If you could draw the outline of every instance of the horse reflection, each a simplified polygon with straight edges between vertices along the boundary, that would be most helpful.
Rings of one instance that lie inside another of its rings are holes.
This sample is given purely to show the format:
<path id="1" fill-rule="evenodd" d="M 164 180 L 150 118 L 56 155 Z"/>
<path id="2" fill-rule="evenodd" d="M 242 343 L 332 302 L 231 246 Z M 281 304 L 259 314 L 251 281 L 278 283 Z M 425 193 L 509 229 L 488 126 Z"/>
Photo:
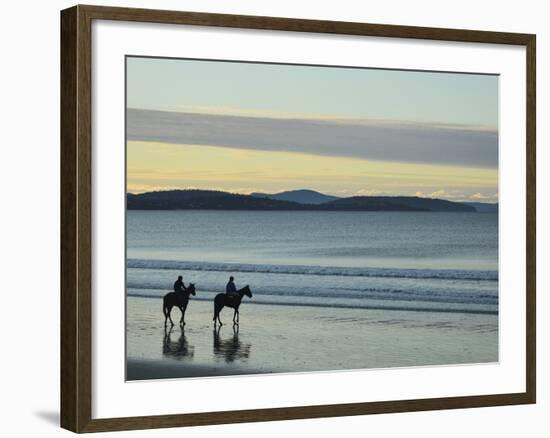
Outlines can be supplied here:
<path id="1" fill-rule="evenodd" d="M 177 341 L 172 341 L 171 336 L 173 328 L 171 326 L 168 330 L 165 326 L 165 331 L 163 341 L 163 347 L 162 351 L 164 356 L 171 357 L 176 359 L 191 358 L 194 356 L 194 346 L 189 344 L 185 335 L 185 332 L 182 326 L 180 326 L 180 335 Z"/>
<path id="2" fill-rule="evenodd" d="M 237 360 L 245 361 L 250 357 L 251 343 L 242 343 L 239 339 L 239 325 L 233 325 L 233 335 L 231 338 L 223 339 L 220 338 L 220 334 L 221 326 L 217 327 L 214 327 L 213 334 L 213 348 L 214 356 L 218 358 L 223 358 L 228 364 Z"/>

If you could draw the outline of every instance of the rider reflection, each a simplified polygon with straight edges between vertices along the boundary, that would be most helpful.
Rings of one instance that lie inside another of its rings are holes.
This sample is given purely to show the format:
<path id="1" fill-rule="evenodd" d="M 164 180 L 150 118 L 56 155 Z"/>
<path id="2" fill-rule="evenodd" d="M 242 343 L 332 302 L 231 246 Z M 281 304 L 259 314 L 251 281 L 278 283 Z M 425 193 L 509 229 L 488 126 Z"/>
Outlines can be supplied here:
<path id="1" fill-rule="evenodd" d="M 184 329 L 180 325 L 180 335 L 177 341 L 172 341 L 171 337 L 173 326 L 169 329 L 165 328 L 162 351 L 163 352 L 163 356 L 170 357 L 180 360 L 186 358 L 193 358 L 194 354 L 194 346 L 189 344 L 185 335 Z"/>
<path id="2" fill-rule="evenodd" d="M 221 327 L 214 327 L 213 334 L 213 350 L 215 358 L 223 358 L 228 363 L 236 361 L 247 361 L 250 355 L 251 345 L 250 343 L 242 343 L 239 339 L 239 329 L 238 325 L 233 325 L 233 336 L 224 340 L 220 336 Z"/>

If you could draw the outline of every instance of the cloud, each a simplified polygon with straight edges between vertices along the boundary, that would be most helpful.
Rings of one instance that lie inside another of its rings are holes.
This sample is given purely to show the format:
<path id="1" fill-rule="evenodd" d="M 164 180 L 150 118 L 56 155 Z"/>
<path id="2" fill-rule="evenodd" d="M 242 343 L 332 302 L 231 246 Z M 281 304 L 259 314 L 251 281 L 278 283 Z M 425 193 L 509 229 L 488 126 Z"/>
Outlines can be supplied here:
<path id="1" fill-rule="evenodd" d="M 414 196 L 429 198 L 445 198 L 449 199 L 456 198 L 462 198 L 466 196 L 462 193 L 457 191 L 449 191 L 441 189 L 428 193 L 419 191 L 415 192 Z"/>
<path id="2" fill-rule="evenodd" d="M 374 160 L 470 166 L 475 167 L 496 168 L 498 163 L 498 136 L 496 131 L 480 127 L 360 120 L 342 120 L 257 117 L 160 111 L 136 109 L 127 109 L 127 140 L 148 141 L 183 144 L 207 145 L 263 151 L 281 151 L 330 156 L 337 156 Z"/>
<path id="3" fill-rule="evenodd" d="M 414 193 L 414 197 L 415 196 L 426 198 L 431 198 L 446 199 L 456 201 L 469 201 L 490 202 L 488 203 L 498 202 L 498 194 L 494 193 L 483 193 L 479 192 L 471 193 L 465 192 L 461 190 L 448 190 L 440 189 L 432 192 L 426 192 L 418 191 Z"/>
<path id="4" fill-rule="evenodd" d="M 154 191 L 181 190 L 204 190 L 221 191 L 239 194 L 249 194 L 255 192 L 262 192 L 258 189 L 249 187 L 236 187 L 228 188 L 224 186 L 209 186 L 205 187 L 196 185 L 190 185 L 186 184 L 180 185 L 175 185 L 171 184 L 167 185 L 156 184 L 152 183 L 148 184 L 138 184 L 130 183 L 127 188 L 128 193 L 136 194 Z"/>
<path id="5" fill-rule="evenodd" d="M 374 196 L 383 195 L 384 193 L 383 191 L 375 189 L 359 189 L 352 194 L 352 196 Z M 350 195 L 346 193 L 347 197 L 348 196 Z"/>
<path id="6" fill-rule="evenodd" d="M 470 195 L 469 199 L 473 200 L 482 201 L 489 201 L 493 202 L 497 200 L 498 198 L 498 194 L 487 194 L 479 193 L 479 192 L 472 195 Z"/>

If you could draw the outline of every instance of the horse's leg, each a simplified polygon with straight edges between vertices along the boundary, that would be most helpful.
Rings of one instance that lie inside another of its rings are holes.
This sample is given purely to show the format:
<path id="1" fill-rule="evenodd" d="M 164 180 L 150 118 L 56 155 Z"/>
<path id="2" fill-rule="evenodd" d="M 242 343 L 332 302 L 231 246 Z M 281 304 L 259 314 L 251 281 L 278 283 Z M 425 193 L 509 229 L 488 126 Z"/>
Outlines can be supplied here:
<path id="1" fill-rule="evenodd" d="M 217 303 L 215 300 L 214 305 L 214 318 L 213 318 L 215 326 L 218 321 L 221 327 L 222 324 L 223 325 L 220 318 L 220 313 L 224 306 L 224 304 L 218 301 Z"/>
<path id="2" fill-rule="evenodd" d="M 167 308 L 168 317 L 172 326 L 174 325 L 174 324 L 171 318 L 171 313 L 172 307 L 170 304 Z"/>
<path id="3" fill-rule="evenodd" d="M 180 325 L 185 325 L 184 316 L 185 316 L 186 306 L 181 306 L 180 309 L 181 313 L 182 313 L 180 321 Z"/>
<path id="4" fill-rule="evenodd" d="M 239 324 L 239 315 L 240 317 L 239 311 L 240 303 L 238 303 L 234 308 L 234 324 Z"/>
<path id="5" fill-rule="evenodd" d="M 214 304 L 214 317 L 213 315 L 214 326 L 216 326 L 217 322 L 218 322 L 220 309 L 218 305 L 215 302 Z"/>

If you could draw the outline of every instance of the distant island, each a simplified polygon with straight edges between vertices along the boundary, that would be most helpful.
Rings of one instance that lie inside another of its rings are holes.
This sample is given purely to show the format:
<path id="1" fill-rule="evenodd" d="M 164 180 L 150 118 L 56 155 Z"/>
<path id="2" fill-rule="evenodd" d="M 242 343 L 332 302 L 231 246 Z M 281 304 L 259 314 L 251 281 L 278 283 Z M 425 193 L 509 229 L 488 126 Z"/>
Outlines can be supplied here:
<path id="1" fill-rule="evenodd" d="M 311 190 L 295 190 L 275 194 L 253 193 L 249 195 L 237 194 L 222 191 L 204 190 L 168 190 L 135 194 L 127 193 L 127 210 L 264 210 L 273 211 L 277 210 L 296 211 L 408 211 L 431 212 L 498 212 L 498 204 L 488 204 L 476 202 L 469 203 L 411 196 L 355 196 L 343 198 L 327 195 Z"/>
<path id="2" fill-rule="evenodd" d="M 469 205 L 475 208 L 477 212 L 484 213 L 498 213 L 499 209 L 499 204 L 497 203 L 493 203 L 471 202 L 464 202 L 464 204 Z"/>
<path id="3" fill-rule="evenodd" d="M 340 199 L 339 197 L 328 195 L 311 190 L 305 189 L 286 191 L 277 194 L 255 193 L 251 193 L 251 196 L 253 196 L 278 200 L 296 202 L 302 204 L 321 204 Z"/>

